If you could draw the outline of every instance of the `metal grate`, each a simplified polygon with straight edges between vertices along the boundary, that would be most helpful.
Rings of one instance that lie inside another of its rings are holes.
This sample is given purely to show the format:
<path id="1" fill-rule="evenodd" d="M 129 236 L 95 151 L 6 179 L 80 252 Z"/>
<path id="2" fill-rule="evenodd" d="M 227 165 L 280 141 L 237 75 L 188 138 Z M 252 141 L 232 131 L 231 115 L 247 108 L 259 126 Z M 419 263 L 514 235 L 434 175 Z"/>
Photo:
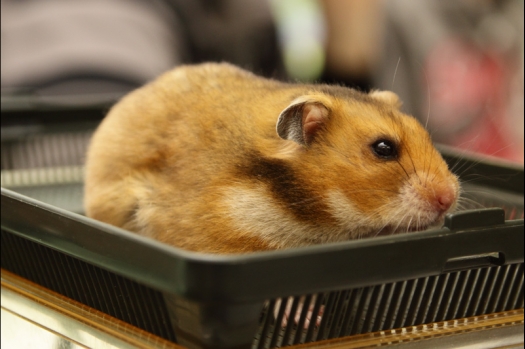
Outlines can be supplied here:
<path id="1" fill-rule="evenodd" d="M 93 129 L 73 132 L 57 132 L 38 134 L 31 134 L 2 141 L 1 150 L 2 154 L 1 161 L 2 166 L 1 177 L 1 185 L 22 194 L 57 207 L 77 213 L 83 213 L 83 186 L 84 170 L 83 165 L 86 152 Z"/>
<path id="2" fill-rule="evenodd" d="M 522 308 L 524 307 L 523 290 L 524 269 L 522 263 L 503 266 L 475 269 L 362 288 L 297 297 L 291 297 L 284 301 L 277 299 L 269 302 L 261 319 L 261 324 L 252 348 L 272 348 L 342 337 L 346 336 L 443 321 Z"/>
<path id="3" fill-rule="evenodd" d="M 57 251 L 2 230 L 1 235 L 1 267 L 9 271 L 65 296 L 168 340 L 175 342 L 175 336 L 162 294 L 152 289 Z"/>
<path id="4" fill-rule="evenodd" d="M 87 130 L 76 132 L 62 132 L 38 134 L 28 135 L 24 137 L 18 137 L 10 141 L 2 140 L 1 155 L 1 170 L 42 168 L 47 167 L 56 167 L 82 165 L 84 162 L 87 149 L 93 130 Z"/>

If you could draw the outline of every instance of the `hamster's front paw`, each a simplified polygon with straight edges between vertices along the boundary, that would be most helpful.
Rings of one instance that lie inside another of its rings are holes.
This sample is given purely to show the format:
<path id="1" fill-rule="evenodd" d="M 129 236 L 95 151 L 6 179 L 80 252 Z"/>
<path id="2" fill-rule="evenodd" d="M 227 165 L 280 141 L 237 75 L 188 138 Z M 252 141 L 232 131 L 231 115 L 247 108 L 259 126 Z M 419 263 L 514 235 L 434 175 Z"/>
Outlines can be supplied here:
<path id="1" fill-rule="evenodd" d="M 281 327 L 286 327 L 290 319 L 293 318 L 294 324 L 299 325 L 305 304 L 306 296 L 301 296 L 298 301 L 295 312 L 292 315 L 292 310 L 294 299 L 293 297 L 288 297 L 282 317 L 281 323 Z M 309 328 L 310 324 L 315 320 L 315 326 L 319 326 L 321 324 L 322 318 L 324 311 L 324 307 L 322 304 L 319 308 L 318 312 L 314 315 L 314 309 L 317 298 L 317 295 L 313 295 L 310 300 L 308 308 L 304 321 L 303 328 L 305 329 Z M 273 307 L 274 318 L 278 319 L 280 310 L 281 310 L 282 299 L 280 298 L 276 300 L 274 308 Z"/>

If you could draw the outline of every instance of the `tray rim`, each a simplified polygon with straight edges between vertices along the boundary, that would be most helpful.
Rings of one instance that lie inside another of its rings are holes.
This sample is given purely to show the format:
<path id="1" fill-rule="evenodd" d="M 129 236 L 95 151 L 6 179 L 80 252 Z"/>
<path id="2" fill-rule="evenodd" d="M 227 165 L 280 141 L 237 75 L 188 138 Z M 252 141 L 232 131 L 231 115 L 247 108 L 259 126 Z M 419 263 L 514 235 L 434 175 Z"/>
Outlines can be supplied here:
<path id="1" fill-rule="evenodd" d="M 282 250 L 236 255 L 217 255 L 185 251 L 104 223 L 41 202 L 2 188 L 1 216 L 2 229 L 133 280 L 163 292 L 202 302 L 227 302 L 231 303 L 260 302 L 272 298 L 373 285 L 441 274 L 445 271 L 447 261 L 459 257 L 483 253 L 502 252 L 505 256 L 504 264 L 523 263 L 523 254 L 523 219 L 509 221 L 500 224 L 451 230 L 446 227 L 427 231 Z M 384 267 L 392 258 L 398 262 L 394 270 Z M 492 212 L 504 211 L 500 209 L 486 209 Z M 481 210 L 475 210 L 478 214 L 487 215 Z M 454 220 L 454 214 L 446 218 Z"/>

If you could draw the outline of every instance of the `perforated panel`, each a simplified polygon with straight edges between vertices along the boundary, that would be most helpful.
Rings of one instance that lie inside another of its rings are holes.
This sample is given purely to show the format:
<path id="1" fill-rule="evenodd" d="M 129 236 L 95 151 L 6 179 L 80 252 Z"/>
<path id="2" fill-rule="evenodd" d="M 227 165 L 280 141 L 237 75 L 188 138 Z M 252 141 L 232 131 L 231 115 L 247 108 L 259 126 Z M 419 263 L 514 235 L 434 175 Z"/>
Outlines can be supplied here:
<path id="1" fill-rule="evenodd" d="M 291 297 L 284 301 L 280 299 L 270 301 L 261 320 L 261 325 L 253 348 L 269 348 L 342 337 L 346 336 L 424 324 L 522 308 L 524 304 L 523 293 L 523 263 L 504 266 L 476 269 L 405 281 L 355 289 L 298 297 Z"/>
<path id="2" fill-rule="evenodd" d="M 59 252 L 2 230 L 1 237 L 1 267 L 11 272 L 65 296 L 168 340 L 175 341 L 175 336 L 162 294 L 145 286 Z"/>

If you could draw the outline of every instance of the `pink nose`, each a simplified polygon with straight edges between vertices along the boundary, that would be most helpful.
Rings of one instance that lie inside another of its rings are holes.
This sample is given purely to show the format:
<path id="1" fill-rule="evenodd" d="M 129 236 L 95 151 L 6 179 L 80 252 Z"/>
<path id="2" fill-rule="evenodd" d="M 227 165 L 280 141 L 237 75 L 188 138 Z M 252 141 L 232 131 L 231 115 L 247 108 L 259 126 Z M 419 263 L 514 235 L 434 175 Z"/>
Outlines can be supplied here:
<path id="1" fill-rule="evenodd" d="M 446 189 L 436 193 L 434 204 L 437 210 L 441 212 L 445 212 L 451 207 L 455 200 L 455 196 L 454 192 L 450 189 Z"/>

